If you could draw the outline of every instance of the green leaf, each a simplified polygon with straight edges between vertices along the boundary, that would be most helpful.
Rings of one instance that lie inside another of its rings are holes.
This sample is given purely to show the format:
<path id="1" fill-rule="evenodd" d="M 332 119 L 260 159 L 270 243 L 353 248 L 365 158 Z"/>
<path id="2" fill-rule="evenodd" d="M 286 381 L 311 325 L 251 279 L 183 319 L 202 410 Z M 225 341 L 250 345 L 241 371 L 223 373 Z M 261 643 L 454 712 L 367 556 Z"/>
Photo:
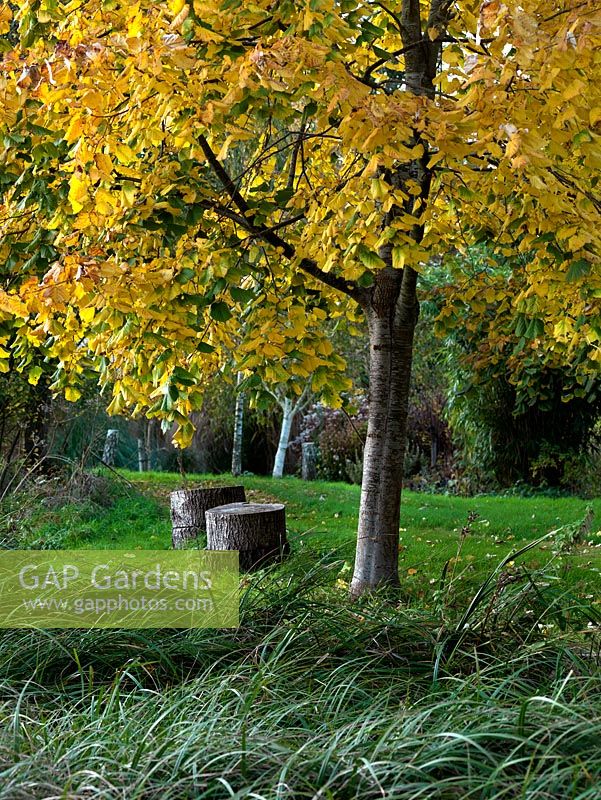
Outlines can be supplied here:
<path id="1" fill-rule="evenodd" d="M 357 247 L 356 254 L 359 260 L 369 269 L 380 269 L 385 267 L 384 261 L 373 251 L 368 248 L 363 244 L 359 244 Z"/>
<path id="2" fill-rule="evenodd" d="M 230 293 L 233 299 L 237 302 L 245 304 L 251 301 L 255 296 L 253 291 L 248 289 L 244 289 L 239 287 L 230 287 Z"/>
<path id="3" fill-rule="evenodd" d="M 177 283 L 183 285 L 189 281 L 195 276 L 196 272 L 195 270 L 189 267 L 184 267 L 176 277 L 175 280 Z"/>
<path id="4" fill-rule="evenodd" d="M 212 304 L 210 308 L 210 316 L 217 321 L 222 322 L 229 320 L 232 316 L 231 312 L 228 306 L 225 302 L 220 301 Z"/>
<path id="5" fill-rule="evenodd" d="M 275 202 L 279 205 L 286 205 L 294 194 L 294 190 L 291 186 L 280 190 L 275 193 L 274 198 Z"/>
<path id="6" fill-rule="evenodd" d="M 374 275 L 370 272 L 365 272 L 358 278 L 357 282 L 360 287 L 364 288 L 368 288 L 372 286 L 374 282 Z"/>
<path id="7" fill-rule="evenodd" d="M 527 323 L 526 318 L 522 315 L 518 315 L 517 320 L 515 331 L 515 335 L 519 338 L 523 336 L 526 331 L 527 327 Z"/>
<path id="8" fill-rule="evenodd" d="M 574 282 L 590 273 L 591 265 L 586 259 L 580 259 L 570 263 L 567 274 L 567 278 L 568 282 Z"/>
<path id="9" fill-rule="evenodd" d="M 255 388 L 261 385 L 261 378 L 257 373 L 253 373 L 241 382 L 238 387 L 238 391 L 244 391 Z"/>
<path id="10" fill-rule="evenodd" d="M 531 339 L 541 335 L 544 333 L 544 324 L 542 320 L 538 318 L 532 318 L 525 333 L 525 337 Z"/>
<path id="11" fill-rule="evenodd" d="M 203 353 L 209 354 L 213 352 L 214 352 L 215 348 L 211 345 L 205 342 L 200 342 L 197 344 L 197 348 L 198 352 Z"/>
<path id="12" fill-rule="evenodd" d="M 211 290 L 213 295 L 214 296 L 218 295 L 225 288 L 227 284 L 227 280 L 223 277 L 219 277 L 215 282 Z"/>
<path id="13" fill-rule="evenodd" d="M 392 58 L 390 53 L 386 50 L 377 46 L 378 45 L 371 45 L 374 52 L 380 59 L 383 58 L 389 60 Z"/>
<path id="14" fill-rule="evenodd" d="M 172 375 L 172 379 L 178 383 L 187 386 L 191 386 L 196 384 L 197 380 L 194 375 L 187 370 L 178 366 L 173 369 Z"/>
<path id="15" fill-rule="evenodd" d="M 584 129 L 577 133 L 573 138 L 573 142 L 576 146 L 584 143 L 588 143 L 593 141 L 591 134 L 588 130 Z"/>

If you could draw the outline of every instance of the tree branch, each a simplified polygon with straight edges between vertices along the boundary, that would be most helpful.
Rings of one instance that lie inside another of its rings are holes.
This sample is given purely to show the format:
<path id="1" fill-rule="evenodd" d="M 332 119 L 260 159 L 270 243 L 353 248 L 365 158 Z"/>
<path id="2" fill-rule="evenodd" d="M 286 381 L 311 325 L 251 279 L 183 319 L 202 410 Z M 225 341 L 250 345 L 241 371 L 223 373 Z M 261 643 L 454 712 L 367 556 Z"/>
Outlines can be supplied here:
<path id="1" fill-rule="evenodd" d="M 203 205 L 235 221 L 251 233 L 281 251 L 284 256 L 291 261 L 296 255 L 296 250 L 290 243 L 280 237 L 274 229 L 255 222 L 255 214 L 213 151 L 203 134 L 198 136 L 200 145 L 207 160 L 233 202 L 239 210 L 240 215 L 226 207 L 206 201 Z M 353 282 L 347 281 L 340 277 L 327 273 L 320 269 L 316 262 L 312 259 L 302 258 L 299 263 L 300 269 L 319 281 L 349 296 L 358 302 L 361 295 L 361 289 Z"/>

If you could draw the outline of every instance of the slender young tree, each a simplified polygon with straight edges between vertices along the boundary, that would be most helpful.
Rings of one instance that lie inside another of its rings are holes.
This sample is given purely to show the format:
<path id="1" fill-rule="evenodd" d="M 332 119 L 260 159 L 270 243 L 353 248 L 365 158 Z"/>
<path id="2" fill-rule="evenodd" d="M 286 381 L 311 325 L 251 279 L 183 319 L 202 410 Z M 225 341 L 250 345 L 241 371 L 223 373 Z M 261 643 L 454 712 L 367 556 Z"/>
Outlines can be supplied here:
<path id="1" fill-rule="evenodd" d="M 290 397 L 289 393 L 280 392 L 276 390 L 270 393 L 277 401 L 282 411 L 282 419 L 278 443 L 278 447 L 276 452 L 272 474 L 273 478 L 281 478 L 284 474 L 286 456 L 290 442 L 290 438 L 292 426 L 296 414 L 303 410 L 309 402 L 310 395 L 307 383 L 300 396 L 293 398 Z"/>
<path id="2" fill-rule="evenodd" d="M 242 460 L 243 431 L 244 419 L 245 392 L 240 389 L 240 385 L 243 379 L 243 375 L 239 372 L 237 375 L 237 388 L 235 409 L 234 416 L 234 427 L 232 453 L 232 463 L 231 467 L 232 475 L 236 477 L 241 475 L 243 471 Z"/>

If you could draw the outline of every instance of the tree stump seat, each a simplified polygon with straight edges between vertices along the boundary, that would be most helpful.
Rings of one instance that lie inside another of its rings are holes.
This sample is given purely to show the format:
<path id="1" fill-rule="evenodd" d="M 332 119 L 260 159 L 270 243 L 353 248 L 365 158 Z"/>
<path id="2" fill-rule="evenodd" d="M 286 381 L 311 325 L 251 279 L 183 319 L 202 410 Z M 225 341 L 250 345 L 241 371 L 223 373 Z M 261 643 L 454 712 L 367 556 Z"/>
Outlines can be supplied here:
<path id="1" fill-rule="evenodd" d="M 230 503 L 244 502 L 246 499 L 244 487 L 240 486 L 204 487 L 175 491 L 171 493 L 172 544 L 173 548 L 178 549 L 184 547 L 189 541 L 197 538 L 199 534 L 206 532 L 206 523 L 205 514 L 208 509 Z"/>
<path id="2" fill-rule="evenodd" d="M 266 504 L 254 503 L 231 503 L 209 509 L 206 513 L 207 550 L 238 550 L 240 570 L 249 571 L 282 561 L 289 551 L 286 533 L 285 505 L 275 503 Z"/>

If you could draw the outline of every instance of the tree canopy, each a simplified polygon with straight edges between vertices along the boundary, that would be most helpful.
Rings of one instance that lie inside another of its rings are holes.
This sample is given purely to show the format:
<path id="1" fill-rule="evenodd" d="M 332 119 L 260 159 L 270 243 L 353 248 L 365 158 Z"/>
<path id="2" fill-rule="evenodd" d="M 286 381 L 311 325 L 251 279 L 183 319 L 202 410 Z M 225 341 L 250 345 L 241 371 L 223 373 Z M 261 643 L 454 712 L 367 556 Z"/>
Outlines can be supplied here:
<path id="1" fill-rule="evenodd" d="M 457 283 L 457 294 L 464 299 L 504 297 L 559 340 L 588 341 L 592 361 L 600 361 L 599 332 L 590 312 L 601 292 L 598 172 L 601 161 L 600 12 L 596 1 L 463 2 L 401 3 L 314 0 L 310 3 L 140 2 L 37 0 L 3 8 L 0 24 L 3 54 L 0 88 L 3 130 L 1 244 L 5 291 L 0 292 L 0 314 L 27 320 L 3 329 L 2 344 L 15 341 L 16 357 L 27 363 L 29 345 L 43 345 L 63 367 L 56 384 L 76 398 L 76 375 L 95 355 L 95 365 L 114 381 L 113 410 L 150 408 L 184 422 L 197 401 L 199 376 L 218 367 L 227 349 L 236 351 L 241 368 L 313 376 L 319 389 L 343 366 L 318 330 L 325 315 L 350 313 L 383 267 L 422 269 L 428 258 L 485 238 L 509 259 L 519 260 L 523 286 L 517 298 L 509 281 Z M 247 316 L 243 341 L 235 342 L 242 313 Z M 342 383 L 335 381 L 328 400 L 335 402 Z M 398 164 L 408 165 L 401 180 L 395 170 Z"/>

